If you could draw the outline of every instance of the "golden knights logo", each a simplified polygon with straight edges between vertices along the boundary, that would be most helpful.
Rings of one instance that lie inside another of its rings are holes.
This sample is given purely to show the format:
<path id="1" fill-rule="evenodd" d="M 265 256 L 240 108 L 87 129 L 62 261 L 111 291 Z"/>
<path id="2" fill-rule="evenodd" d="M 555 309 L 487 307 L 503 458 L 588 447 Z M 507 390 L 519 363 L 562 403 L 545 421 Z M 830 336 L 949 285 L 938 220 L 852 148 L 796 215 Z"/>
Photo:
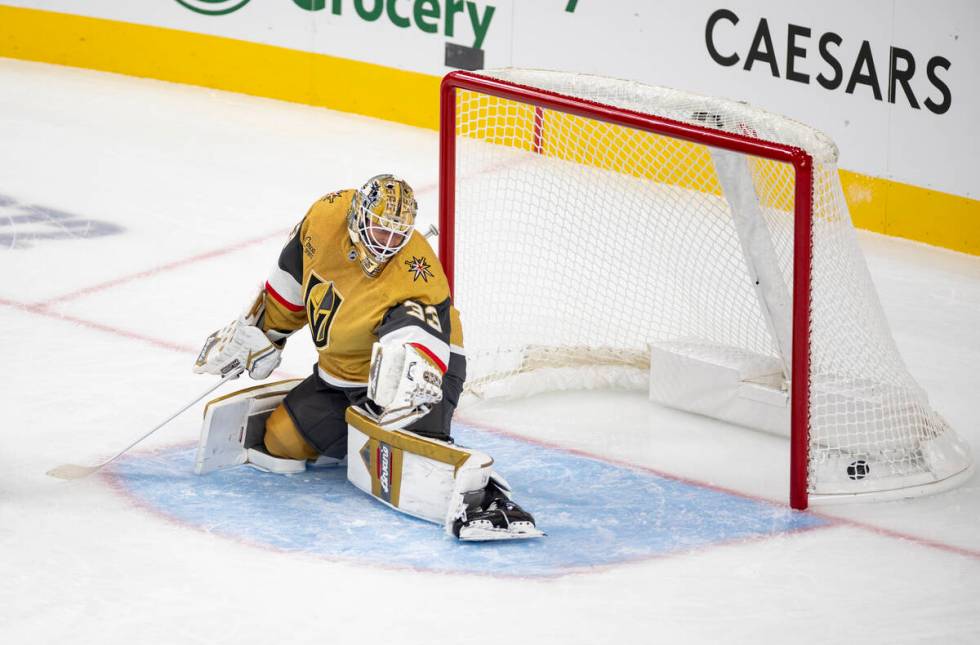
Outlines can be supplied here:
<path id="1" fill-rule="evenodd" d="M 319 350 L 329 345 L 329 330 L 343 301 L 342 297 L 336 290 L 333 281 L 325 281 L 315 274 L 310 273 L 304 295 L 308 319 L 315 345 Z"/>
<path id="2" fill-rule="evenodd" d="M 408 271 L 413 274 L 413 282 L 418 280 L 420 278 L 425 282 L 427 282 L 429 277 L 433 277 L 433 273 L 431 270 L 431 266 L 424 257 L 419 258 L 413 256 L 411 260 L 405 260 L 404 262 L 408 267 Z"/>

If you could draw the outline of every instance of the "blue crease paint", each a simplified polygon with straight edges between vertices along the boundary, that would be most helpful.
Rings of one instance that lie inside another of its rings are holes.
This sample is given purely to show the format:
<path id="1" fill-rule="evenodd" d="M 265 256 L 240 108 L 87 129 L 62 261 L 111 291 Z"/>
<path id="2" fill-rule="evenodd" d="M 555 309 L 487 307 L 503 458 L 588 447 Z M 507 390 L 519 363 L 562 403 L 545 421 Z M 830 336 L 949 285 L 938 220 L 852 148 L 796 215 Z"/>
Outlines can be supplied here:
<path id="1" fill-rule="evenodd" d="M 515 490 L 515 499 L 533 513 L 548 537 L 538 540 L 461 544 L 433 524 L 399 514 L 368 497 L 347 482 L 345 468 L 312 469 L 295 476 L 274 475 L 242 467 L 199 476 L 193 475 L 194 448 L 181 447 L 150 454 L 135 454 L 113 466 L 111 473 L 120 487 L 147 506 L 187 524 L 215 534 L 277 549 L 382 566 L 436 571 L 513 576 L 547 576 L 678 553 L 719 544 L 776 536 L 827 525 L 827 520 L 778 505 L 741 496 L 456 424 L 453 432 L 458 442 L 490 453 Z"/>

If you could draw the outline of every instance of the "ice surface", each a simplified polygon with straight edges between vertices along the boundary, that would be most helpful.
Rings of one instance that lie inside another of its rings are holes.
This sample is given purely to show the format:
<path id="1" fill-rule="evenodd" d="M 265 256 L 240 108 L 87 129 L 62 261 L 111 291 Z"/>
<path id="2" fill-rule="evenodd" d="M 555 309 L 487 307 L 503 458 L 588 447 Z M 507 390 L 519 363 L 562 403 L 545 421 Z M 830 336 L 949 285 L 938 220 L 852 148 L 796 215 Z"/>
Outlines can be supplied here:
<path id="1" fill-rule="evenodd" d="M 379 567 L 524 578 L 561 575 L 712 547 L 720 544 L 770 538 L 827 526 L 829 520 L 774 504 L 581 455 L 560 452 L 513 437 L 456 424 L 453 435 L 461 445 L 479 446 L 507 467 L 507 480 L 520 494 L 520 502 L 533 510 L 539 526 L 547 529 L 549 539 L 507 543 L 461 544 L 438 525 L 395 513 L 346 482 L 346 467 L 315 468 L 287 478 L 246 468 L 232 468 L 201 477 L 192 474 L 194 446 L 173 448 L 126 458 L 109 468 L 108 478 L 118 490 L 176 520 L 213 533 L 292 553 L 296 552 Z"/>
<path id="2" fill-rule="evenodd" d="M 811 531 L 770 530 L 686 549 L 684 540 L 710 529 L 709 509 L 697 501 L 682 523 L 675 512 L 638 547 L 658 556 L 514 577 L 488 575 L 487 560 L 516 570 L 502 546 L 482 553 L 480 576 L 440 554 L 449 546 L 440 534 L 389 543 L 391 559 L 411 556 L 429 564 L 406 568 L 364 557 L 379 545 L 332 539 L 328 554 L 279 545 L 315 528 L 326 507 L 313 492 L 275 498 L 292 507 L 278 516 L 275 505 L 239 515 L 281 534 L 265 541 L 179 515 L 190 503 L 179 496 L 179 457 L 198 432 L 200 405 L 157 433 L 109 475 L 73 482 L 54 481 L 44 471 L 64 462 L 93 463 L 104 460 L 204 388 L 204 378 L 189 371 L 202 338 L 236 314 L 266 274 L 287 231 L 319 195 L 388 170 L 405 176 L 417 189 L 423 229 L 436 218 L 436 133 L 346 114 L 195 88 L 3 59 L 0 70 L 0 382 L 5 416 L 0 435 L 0 642 L 157 643 L 363 642 L 448 643 L 523 641 L 542 643 L 764 642 L 971 643 L 980 641 L 980 487 L 977 476 L 950 493 L 915 500 L 828 508 L 807 516 Z M 722 491 L 738 503 L 773 509 L 772 518 L 786 517 L 788 445 L 784 440 L 653 406 L 639 393 L 553 393 L 522 400 L 476 403 L 459 412 L 460 421 L 501 441 L 504 455 L 543 454 L 547 464 L 603 463 L 616 478 L 635 472 L 669 474 L 694 491 Z M 869 264 L 904 359 L 937 408 L 980 456 L 980 258 L 862 233 Z M 585 508 L 611 491 L 599 475 L 560 490 L 573 513 L 577 495 Z M 306 375 L 314 358 L 310 341 L 298 334 L 286 353 L 281 375 Z M 660 496 L 640 487 L 623 493 L 642 517 L 655 517 Z M 133 481 L 154 484 L 161 498 L 137 494 Z M 356 517 L 336 518 L 372 540 Z M 235 504 L 234 488 L 223 491 L 219 510 Z M 382 533 L 398 526 L 380 519 Z"/>

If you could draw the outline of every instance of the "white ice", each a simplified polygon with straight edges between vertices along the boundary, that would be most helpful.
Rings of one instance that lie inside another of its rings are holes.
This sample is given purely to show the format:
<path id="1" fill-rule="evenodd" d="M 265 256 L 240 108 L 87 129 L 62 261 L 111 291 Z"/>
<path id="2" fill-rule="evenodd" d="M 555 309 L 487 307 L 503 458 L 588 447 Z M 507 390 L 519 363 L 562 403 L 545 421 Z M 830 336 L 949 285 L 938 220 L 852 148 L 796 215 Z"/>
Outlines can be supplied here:
<path id="1" fill-rule="evenodd" d="M 818 509 L 839 521 L 829 528 L 718 547 L 547 579 L 517 579 L 388 570 L 263 549 L 176 524 L 120 495 L 98 477 L 66 484 L 43 474 L 64 462 L 94 463 L 109 456 L 208 385 L 188 369 L 203 337 L 236 314 L 265 275 L 289 229 L 316 197 L 383 171 L 399 172 L 417 187 L 424 229 L 436 215 L 437 136 L 429 131 L 347 114 L 215 91 L 40 64 L 0 60 L 0 196 L 0 234 L 58 231 L 54 224 L 3 225 L 25 203 L 124 226 L 122 235 L 13 242 L 0 249 L 0 447 L 0 643 L 237 643 L 283 642 L 492 643 L 971 643 L 980 642 L 980 479 L 976 476 L 955 491 L 921 499 Z M 789 445 L 780 439 L 654 407 L 640 393 L 565 394 L 475 405 L 460 411 L 461 418 L 785 504 Z M 980 258 L 864 233 L 862 245 L 903 357 L 936 406 L 980 456 Z M 199 406 L 148 440 L 141 451 L 196 440 Z M 292 340 L 281 373 L 306 376 L 314 354 L 309 340 Z"/>

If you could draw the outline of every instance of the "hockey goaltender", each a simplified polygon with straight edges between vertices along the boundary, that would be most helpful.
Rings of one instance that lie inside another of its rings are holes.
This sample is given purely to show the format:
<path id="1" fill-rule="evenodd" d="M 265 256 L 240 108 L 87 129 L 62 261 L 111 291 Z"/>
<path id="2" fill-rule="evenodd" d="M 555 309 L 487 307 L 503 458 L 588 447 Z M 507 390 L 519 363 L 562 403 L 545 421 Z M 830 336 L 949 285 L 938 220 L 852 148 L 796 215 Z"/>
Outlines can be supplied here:
<path id="1" fill-rule="evenodd" d="M 463 541 L 541 537 L 532 516 L 511 499 L 510 486 L 493 469 L 489 455 L 453 444 L 450 422 L 463 388 L 466 365 L 459 314 L 453 306 L 446 276 L 426 238 L 414 229 L 416 203 L 411 187 L 404 181 L 386 173 L 372 178 L 361 188 L 333 192 L 316 201 L 292 232 L 260 294 L 242 316 L 208 337 L 195 365 L 195 372 L 226 376 L 247 370 L 252 379 L 265 380 L 279 364 L 287 337 L 308 324 L 319 356 L 312 374 L 305 379 L 259 385 L 212 401 L 206 409 L 195 469 L 198 474 L 246 463 L 263 470 L 287 474 L 304 470 L 308 463 L 346 465 L 350 482 L 394 509 L 444 525 L 446 530 Z"/>

